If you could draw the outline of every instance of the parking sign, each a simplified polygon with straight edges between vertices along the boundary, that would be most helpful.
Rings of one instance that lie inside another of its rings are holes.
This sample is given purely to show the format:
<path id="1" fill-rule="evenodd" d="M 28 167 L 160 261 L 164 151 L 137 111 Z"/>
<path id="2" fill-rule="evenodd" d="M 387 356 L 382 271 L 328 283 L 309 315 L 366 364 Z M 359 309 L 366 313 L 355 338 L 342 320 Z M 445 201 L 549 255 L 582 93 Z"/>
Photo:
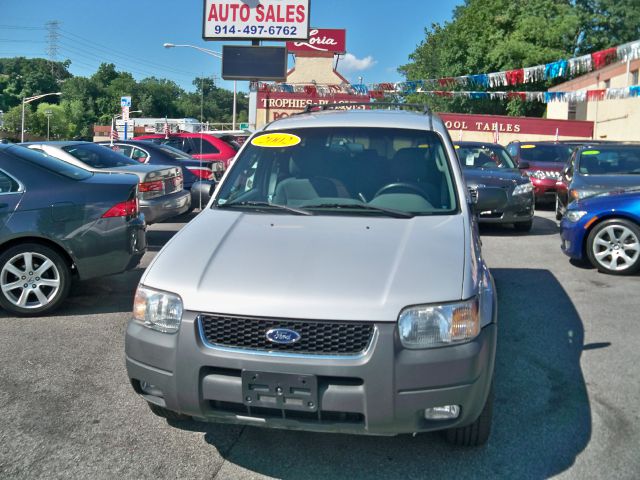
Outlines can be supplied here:
<path id="1" fill-rule="evenodd" d="M 121 99 L 121 107 L 131 107 L 131 96 L 122 96 Z"/>

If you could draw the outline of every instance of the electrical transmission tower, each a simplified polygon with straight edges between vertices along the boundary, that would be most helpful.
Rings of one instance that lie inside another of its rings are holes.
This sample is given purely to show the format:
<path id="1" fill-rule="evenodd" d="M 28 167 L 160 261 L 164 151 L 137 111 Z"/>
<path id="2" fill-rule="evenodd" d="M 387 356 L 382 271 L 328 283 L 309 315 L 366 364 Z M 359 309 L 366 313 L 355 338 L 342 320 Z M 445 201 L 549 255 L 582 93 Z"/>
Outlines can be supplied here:
<path id="1" fill-rule="evenodd" d="M 45 23 L 48 32 L 47 37 L 48 44 L 47 53 L 51 66 L 51 71 L 52 77 L 54 74 L 54 69 L 55 63 L 57 59 L 58 47 L 58 43 L 60 35 L 58 31 L 60 27 L 60 22 L 56 20 L 52 20 Z"/>

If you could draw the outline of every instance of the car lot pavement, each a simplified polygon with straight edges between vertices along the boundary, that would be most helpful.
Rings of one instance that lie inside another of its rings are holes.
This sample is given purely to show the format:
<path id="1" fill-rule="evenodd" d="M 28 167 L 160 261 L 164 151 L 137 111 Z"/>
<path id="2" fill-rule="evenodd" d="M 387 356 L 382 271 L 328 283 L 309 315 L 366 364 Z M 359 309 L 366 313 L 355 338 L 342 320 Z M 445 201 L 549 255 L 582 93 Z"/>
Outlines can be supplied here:
<path id="1" fill-rule="evenodd" d="M 476 449 L 452 448 L 437 434 L 384 438 L 283 431 L 190 422 L 172 425 L 153 415 L 128 385 L 123 356 L 124 331 L 141 268 L 118 276 L 75 285 L 68 303 L 51 318 L 17 319 L 0 312 L 0 478 L 265 478 L 303 479 L 360 478 L 550 478 L 640 478 L 640 378 L 639 277 L 604 276 L 591 269 L 572 265 L 560 251 L 557 224 L 551 211 L 538 211 L 531 235 L 497 227 L 482 228 L 483 250 L 499 288 L 500 330 L 497 358 L 494 432 L 487 447 Z M 152 226 L 149 233 L 150 250 L 143 260 L 143 268 L 188 217 Z"/>

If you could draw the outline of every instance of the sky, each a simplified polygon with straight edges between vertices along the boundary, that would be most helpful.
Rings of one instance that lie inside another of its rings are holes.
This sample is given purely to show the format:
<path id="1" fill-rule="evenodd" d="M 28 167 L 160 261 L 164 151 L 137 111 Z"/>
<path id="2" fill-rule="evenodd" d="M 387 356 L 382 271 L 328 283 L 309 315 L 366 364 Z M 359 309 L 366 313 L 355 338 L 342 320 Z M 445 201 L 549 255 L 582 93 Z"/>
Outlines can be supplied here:
<path id="1" fill-rule="evenodd" d="M 163 43 L 189 44 L 221 52 L 223 42 L 203 41 L 202 36 L 203 0 L 112 0 L 106 1 L 84 0 L 0 0 L 0 58 L 18 56 L 47 58 L 49 44 L 46 22 L 58 21 L 57 60 L 71 59 L 70 72 L 75 75 L 86 76 L 93 74 L 101 62 L 114 63 L 118 70 L 131 72 L 137 80 L 151 76 L 170 79 L 189 91 L 195 90 L 191 82 L 195 76 L 218 76 L 217 85 L 231 90 L 234 84 L 220 79 L 221 69 L 220 60 L 190 48 L 164 49 Z M 425 26 L 450 20 L 454 9 L 462 0 L 419 1 L 414 0 L 310 0 L 311 28 L 342 28 L 347 30 L 347 54 L 340 59 L 338 70 L 354 84 L 362 76 L 364 83 L 395 82 L 404 80 L 397 70 L 398 66 L 408 63 L 408 57 L 425 37 Z M 248 82 L 238 82 L 239 91 L 248 91 Z M 226 42 L 241 46 L 249 42 Z"/>

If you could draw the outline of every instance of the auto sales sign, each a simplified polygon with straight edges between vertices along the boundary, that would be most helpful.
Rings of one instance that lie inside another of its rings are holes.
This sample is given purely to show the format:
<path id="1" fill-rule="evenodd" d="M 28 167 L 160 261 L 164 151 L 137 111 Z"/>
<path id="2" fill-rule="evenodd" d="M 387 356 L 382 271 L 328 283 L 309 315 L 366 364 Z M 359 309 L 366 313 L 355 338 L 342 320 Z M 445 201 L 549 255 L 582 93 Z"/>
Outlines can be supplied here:
<path id="1" fill-rule="evenodd" d="M 203 39 L 210 40 L 304 40 L 309 39 L 310 0 L 204 0 Z"/>

